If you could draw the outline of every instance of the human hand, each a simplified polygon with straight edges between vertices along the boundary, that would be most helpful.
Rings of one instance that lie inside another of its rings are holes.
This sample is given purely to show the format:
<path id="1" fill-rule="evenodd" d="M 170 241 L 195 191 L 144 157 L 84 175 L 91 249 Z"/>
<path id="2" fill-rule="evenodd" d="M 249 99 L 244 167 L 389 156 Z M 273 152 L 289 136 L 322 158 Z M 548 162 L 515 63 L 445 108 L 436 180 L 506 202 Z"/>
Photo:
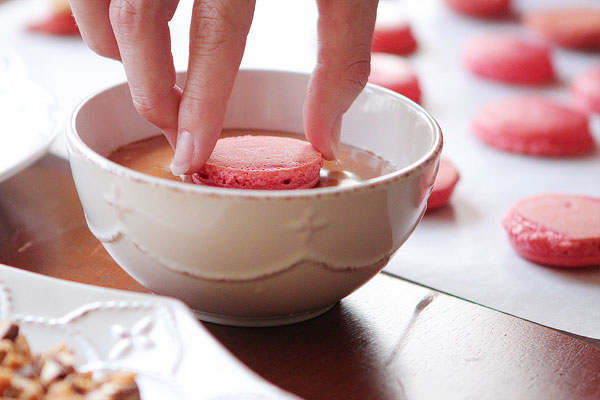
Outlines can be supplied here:
<path id="1" fill-rule="evenodd" d="M 70 0 L 72 10 L 84 40 L 90 48 L 100 55 L 122 61 L 135 107 L 144 118 L 160 128 L 175 151 L 172 168 L 175 175 L 198 171 L 209 158 L 222 130 L 227 105 L 244 51 L 246 39 L 253 17 L 255 0 L 195 0 L 192 14 L 187 78 L 184 89 L 177 87 L 168 23 L 173 18 L 179 0 Z M 339 144 L 342 116 L 366 84 L 370 69 L 370 51 L 378 0 L 317 0 L 319 14 L 317 63 L 310 80 L 304 105 L 303 119 L 306 138 L 329 160 L 335 159 Z"/>

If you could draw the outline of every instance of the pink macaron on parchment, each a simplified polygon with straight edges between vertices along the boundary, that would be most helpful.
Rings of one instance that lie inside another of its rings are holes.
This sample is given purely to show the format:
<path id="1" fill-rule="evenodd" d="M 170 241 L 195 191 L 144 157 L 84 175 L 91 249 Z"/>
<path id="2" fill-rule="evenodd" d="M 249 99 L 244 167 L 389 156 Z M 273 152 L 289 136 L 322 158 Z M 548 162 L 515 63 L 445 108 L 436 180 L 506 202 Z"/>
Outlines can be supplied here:
<path id="1" fill-rule="evenodd" d="M 600 198 L 579 195 L 559 194 L 543 194 L 523 199 L 516 203 L 508 212 L 503 221 L 503 225 L 508 235 L 510 244 L 519 255 L 528 260 L 540 264 L 558 267 L 575 267 L 600 266 Z"/>
<path id="2" fill-rule="evenodd" d="M 427 211 L 435 210 L 444 206 L 449 203 L 450 198 L 459 179 L 459 175 L 458 171 L 452 162 L 448 158 L 441 156 L 440 163 L 438 171 L 431 194 L 427 202 Z"/>
<path id="3" fill-rule="evenodd" d="M 529 85 L 541 85 L 551 83 L 555 78 L 555 74 L 551 56 L 551 48 L 540 40 L 523 37 L 512 33 L 502 32 L 492 32 L 477 36 L 469 40 L 464 47 L 462 56 L 464 64 L 468 70 L 479 77 L 508 84 Z"/>
<path id="4" fill-rule="evenodd" d="M 389 17 L 385 18 L 378 17 L 375 26 L 372 47 L 372 52 L 382 52 L 400 55 L 409 55 L 416 51 L 418 44 L 413 34 L 410 24 L 401 18 L 393 19 Z"/>
<path id="5" fill-rule="evenodd" d="M 600 50 L 600 5 L 597 7 L 573 7 L 536 10 L 524 16 L 524 21 L 525 25 L 537 32 L 553 44 L 563 47 L 579 50 L 585 50 L 596 51 Z"/>
<path id="6" fill-rule="evenodd" d="M 600 64 L 598 64 L 586 70 L 578 76 L 575 79 L 570 88 L 570 93 L 574 103 L 578 108 L 588 112 L 600 114 Z"/>
<path id="7" fill-rule="evenodd" d="M 371 62 L 371 71 L 368 82 L 379 85 L 394 91 L 405 96 L 418 103 L 421 101 L 422 94 L 418 78 L 409 62 L 405 58 L 393 54 L 379 53 L 372 53 Z"/>
<path id="8" fill-rule="evenodd" d="M 500 18 L 508 16 L 512 14 L 511 5 L 511 0 L 445 0 L 446 5 L 454 11 L 467 16 L 481 18 Z"/>
<path id="9" fill-rule="evenodd" d="M 475 115 L 472 121 L 472 128 L 476 136 L 485 143 L 501 150 L 529 155 L 547 157 L 563 157 L 580 155 L 591 152 L 595 148 L 595 144 L 589 128 L 589 118 L 585 113 L 562 104 L 552 99 L 538 95 L 519 95 L 494 101 L 483 106 Z"/>

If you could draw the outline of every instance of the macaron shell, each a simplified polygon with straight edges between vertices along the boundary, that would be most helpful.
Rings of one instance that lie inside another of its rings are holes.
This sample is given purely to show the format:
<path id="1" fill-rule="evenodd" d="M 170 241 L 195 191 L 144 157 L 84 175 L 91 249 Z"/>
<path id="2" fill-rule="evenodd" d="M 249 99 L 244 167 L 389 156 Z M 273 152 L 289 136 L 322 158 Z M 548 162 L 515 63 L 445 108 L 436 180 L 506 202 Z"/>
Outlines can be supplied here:
<path id="1" fill-rule="evenodd" d="M 459 174 L 453 163 L 448 159 L 444 157 L 441 157 L 438 171 L 431 194 L 427 202 L 427 211 L 442 207 L 448 203 L 456 185 L 459 179 Z"/>
<path id="2" fill-rule="evenodd" d="M 417 42 L 413 34 L 410 26 L 407 22 L 403 21 L 392 22 L 388 21 L 383 22 L 378 19 L 376 22 L 371 52 L 382 52 L 400 55 L 408 55 L 414 53 L 418 46 Z"/>
<path id="3" fill-rule="evenodd" d="M 503 17 L 511 14 L 511 0 L 445 0 L 445 2 L 449 7 L 455 11 L 468 16 L 491 18 Z"/>
<path id="4" fill-rule="evenodd" d="M 418 103 L 421 101 L 421 91 L 418 79 L 408 61 L 401 57 L 396 55 L 383 53 L 373 53 L 371 60 L 371 73 L 369 77 L 369 82 L 375 84 L 379 85 L 394 91 L 403 95 Z"/>
<path id="5" fill-rule="evenodd" d="M 69 8 L 69 10 L 52 14 L 44 19 L 32 23 L 28 26 L 28 30 L 45 34 L 62 36 L 79 35 L 79 29 L 71 12 Z"/>
<path id="6" fill-rule="evenodd" d="M 545 194 L 524 199 L 516 203 L 509 211 L 503 221 L 503 225 L 509 236 L 509 240 L 516 252 L 526 259 L 545 265 L 568 267 L 574 267 L 600 265 L 600 199 L 591 197 L 560 194 Z"/>
<path id="7" fill-rule="evenodd" d="M 568 8 L 548 10 L 543 10 L 531 13 L 525 16 L 524 21 L 526 25 L 543 36 L 551 42 L 557 45 L 569 48 L 595 50 L 600 50 L 600 7 L 590 7 L 588 8 Z"/>
<path id="8" fill-rule="evenodd" d="M 192 175 L 193 183 L 232 188 L 276 190 L 301 189 L 314 187 L 319 182 L 319 173 L 323 163 L 322 156 L 311 144 L 305 141 L 286 137 L 270 136 L 255 136 L 249 135 L 220 139 L 207 163 L 199 172 Z"/>
<path id="9" fill-rule="evenodd" d="M 577 107 L 585 111 L 600 114 L 600 64 L 586 71 L 577 77 L 571 86 L 570 92 L 574 102 Z"/>
<path id="10" fill-rule="evenodd" d="M 496 101 L 488 104 L 478 111 L 472 122 L 472 127 L 477 137 L 486 143 L 499 149 L 512 152 L 540 156 L 572 156 L 586 153 L 594 149 L 595 144 L 589 129 L 589 121 L 587 116 L 581 112 L 544 97 L 531 95 L 525 95 Z"/>
<path id="11" fill-rule="evenodd" d="M 554 80 L 555 75 L 550 53 L 550 48 L 542 42 L 531 39 L 527 39 L 503 32 L 499 33 L 494 32 L 475 37 L 466 44 L 463 50 L 463 60 L 466 68 L 479 77 L 506 83 L 539 85 L 548 83 Z"/>

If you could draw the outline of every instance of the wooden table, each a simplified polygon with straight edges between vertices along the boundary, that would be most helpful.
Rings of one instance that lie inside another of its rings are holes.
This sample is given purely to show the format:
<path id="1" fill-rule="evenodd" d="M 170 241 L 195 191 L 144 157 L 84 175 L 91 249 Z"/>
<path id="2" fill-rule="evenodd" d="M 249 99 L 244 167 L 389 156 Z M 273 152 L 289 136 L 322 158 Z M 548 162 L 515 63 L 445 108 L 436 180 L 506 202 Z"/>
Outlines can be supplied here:
<path id="1" fill-rule="evenodd" d="M 295 325 L 273 328 L 238 328 L 204 324 L 212 333 L 241 360 L 269 381 L 306 399 L 600 399 L 600 341 L 576 337 L 494 311 L 384 274 L 380 275 L 321 317 Z M 120 269 L 88 231 L 72 180 L 68 162 L 48 154 L 34 165 L 0 185 L 0 262 L 43 274 L 84 283 L 142 292 L 147 291 Z"/>

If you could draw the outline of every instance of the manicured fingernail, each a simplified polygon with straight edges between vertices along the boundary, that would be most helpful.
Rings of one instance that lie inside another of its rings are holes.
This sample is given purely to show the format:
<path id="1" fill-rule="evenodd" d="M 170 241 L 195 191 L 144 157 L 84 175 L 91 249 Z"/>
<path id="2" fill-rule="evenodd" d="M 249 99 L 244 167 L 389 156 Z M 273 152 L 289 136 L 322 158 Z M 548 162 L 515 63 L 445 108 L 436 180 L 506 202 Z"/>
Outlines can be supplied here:
<path id="1" fill-rule="evenodd" d="M 179 136 L 176 144 L 176 148 L 173 160 L 171 166 L 171 170 L 174 176 L 179 176 L 185 174 L 189 169 L 191 165 L 194 148 L 193 138 L 189 132 L 182 132 Z"/>
<path id="2" fill-rule="evenodd" d="M 334 121 L 330 138 L 329 144 L 335 161 L 338 162 L 338 153 L 340 141 L 341 133 L 342 117 L 341 113 Z"/>

